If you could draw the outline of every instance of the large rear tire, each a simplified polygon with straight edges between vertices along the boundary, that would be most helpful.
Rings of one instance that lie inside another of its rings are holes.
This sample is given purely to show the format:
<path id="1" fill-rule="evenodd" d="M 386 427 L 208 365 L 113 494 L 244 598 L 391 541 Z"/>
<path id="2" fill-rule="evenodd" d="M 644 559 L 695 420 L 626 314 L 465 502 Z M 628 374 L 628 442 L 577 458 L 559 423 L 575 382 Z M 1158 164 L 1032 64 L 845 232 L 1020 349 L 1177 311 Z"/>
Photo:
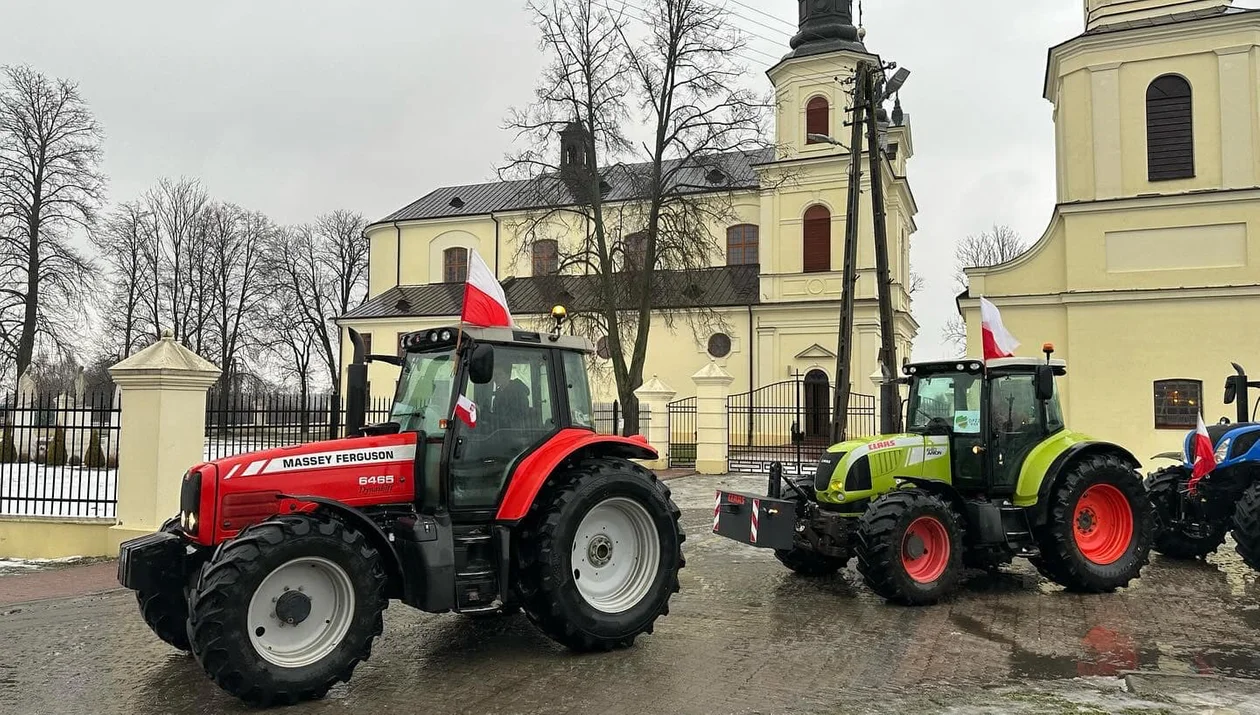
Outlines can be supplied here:
<path id="1" fill-rule="evenodd" d="M 1225 540 L 1229 527 L 1228 520 L 1214 522 L 1207 519 L 1200 521 L 1187 521 L 1182 518 L 1181 495 L 1187 488 L 1190 475 L 1182 465 L 1158 469 L 1146 478 L 1145 487 L 1154 508 L 1157 522 L 1153 548 L 1160 553 L 1173 559 L 1199 559 L 1215 552 Z"/>
<path id="2" fill-rule="evenodd" d="M 962 569 L 963 536 L 959 518 L 947 502 L 922 489 L 905 489 L 888 493 L 876 499 L 859 520 L 856 547 L 859 571 L 870 589 L 887 600 L 908 605 L 934 604 L 957 589 Z"/>
<path id="3" fill-rule="evenodd" d="M 1154 536 L 1156 517 L 1140 479 L 1133 468 L 1111 455 L 1086 456 L 1073 465 L 1051 494 L 1047 523 L 1036 533 L 1041 556 L 1033 562 L 1042 574 L 1072 591 L 1090 593 L 1109 592 L 1128 585 L 1147 563 Z"/>
<path id="4" fill-rule="evenodd" d="M 1234 520 L 1233 536 L 1236 543 L 1236 551 L 1251 568 L 1260 571 L 1260 483 L 1255 483 L 1246 490 L 1236 506 Z"/>
<path id="5" fill-rule="evenodd" d="M 680 547 L 685 537 L 679 525 L 680 511 L 670 498 L 670 489 L 646 469 L 623 458 L 599 457 L 586 459 L 558 470 L 548 481 L 523 525 L 518 542 L 519 588 L 526 616 L 549 637 L 576 651 L 603 651 L 630 646 L 639 634 L 652 632 L 656 619 L 668 613 L 669 598 L 680 589 L 678 573 L 685 563 Z"/>
<path id="6" fill-rule="evenodd" d="M 356 665 L 370 656 L 372 641 L 382 632 L 386 579 L 379 555 L 362 534 L 326 514 L 284 515 L 244 529 L 238 537 L 222 544 L 205 567 L 191 598 L 190 631 L 193 651 L 205 671 L 220 687 L 253 706 L 269 706 L 322 697 L 332 685 L 350 678 Z"/>
<path id="7" fill-rule="evenodd" d="M 187 652 L 191 650 L 187 630 L 189 611 L 185 582 L 181 579 L 173 579 L 158 588 L 150 591 L 136 590 L 136 598 L 143 620 L 159 638 L 176 649 Z M 177 517 L 168 520 L 161 526 L 160 532 L 179 533 L 179 521 Z"/>

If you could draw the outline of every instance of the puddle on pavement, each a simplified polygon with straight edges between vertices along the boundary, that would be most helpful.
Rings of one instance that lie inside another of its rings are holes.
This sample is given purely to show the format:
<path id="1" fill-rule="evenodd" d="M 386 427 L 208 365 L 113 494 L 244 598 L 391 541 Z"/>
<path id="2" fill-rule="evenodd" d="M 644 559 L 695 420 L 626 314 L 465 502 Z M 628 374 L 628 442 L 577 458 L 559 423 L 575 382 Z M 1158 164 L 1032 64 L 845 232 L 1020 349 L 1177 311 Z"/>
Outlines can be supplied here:
<path id="1" fill-rule="evenodd" d="M 1142 642 L 1134 636 L 1102 626 L 1094 626 L 1087 629 L 1080 638 L 1076 654 L 1048 654 L 1029 649 L 1013 638 L 997 632 L 974 618 L 961 614 L 950 614 L 950 622 L 960 630 L 970 635 L 1010 647 L 1010 677 L 1015 679 L 1054 680 L 1093 676 L 1118 676 L 1122 671 L 1153 670 L 1178 673 L 1260 679 L 1260 647 L 1236 643 L 1189 646 Z"/>

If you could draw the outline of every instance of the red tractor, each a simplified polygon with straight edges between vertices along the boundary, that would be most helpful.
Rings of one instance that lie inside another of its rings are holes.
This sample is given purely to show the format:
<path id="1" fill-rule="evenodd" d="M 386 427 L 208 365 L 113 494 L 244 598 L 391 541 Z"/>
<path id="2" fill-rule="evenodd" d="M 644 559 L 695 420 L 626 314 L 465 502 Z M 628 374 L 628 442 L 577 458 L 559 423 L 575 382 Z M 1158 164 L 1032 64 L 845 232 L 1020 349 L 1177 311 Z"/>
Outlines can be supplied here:
<path id="1" fill-rule="evenodd" d="M 560 318 L 550 335 L 516 329 L 438 329 L 410 333 L 402 338 L 402 357 L 363 355 L 363 340 L 351 330 L 356 356 L 348 370 L 347 429 L 353 437 L 238 455 L 194 466 L 182 478 L 180 513 L 154 534 L 126 542 L 120 548 L 119 581 L 136 592 L 143 619 L 162 640 L 194 655 L 209 676 L 229 693 L 258 706 L 322 697 L 337 682 L 347 680 L 382 631 L 382 614 L 391 598 L 431 613 L 489 614 L 521 611 L 548 636 L 577 651 L 599 651 L 628 646 L 666 613 L 684 563 L 679 513 L 667 487 L 632 459 L 656 459 L 646 440 L 596 434 L 585 364 L 588 341 L 559 335 Z M 387 361 L 402 368 L 391 417 L 386 424 L 363 427 L 367 360 Z"/>

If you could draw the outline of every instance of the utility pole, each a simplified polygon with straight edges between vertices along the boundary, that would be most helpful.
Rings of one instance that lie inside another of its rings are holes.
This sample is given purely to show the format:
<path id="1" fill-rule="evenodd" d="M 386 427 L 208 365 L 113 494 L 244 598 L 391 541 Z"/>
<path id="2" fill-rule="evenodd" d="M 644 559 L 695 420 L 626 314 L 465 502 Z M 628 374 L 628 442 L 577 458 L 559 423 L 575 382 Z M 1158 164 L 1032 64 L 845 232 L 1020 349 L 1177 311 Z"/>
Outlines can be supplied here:
<path id="1" fill-rule="evenodd" d="M 833 444 L 847 439 L 848 410 L 852 383 L 852 341 L 854 317 L 854 294 L 856 290 L 856 259 L 860 209 L 863 114 L 868 106 L 867 89 L 870 64 L 859 61 L 854 76 L 854 100 L 852 106 L 848 197 L 846 211 L 846 227 L 843 251 L 843 271 L 840 322 L 838 340 L 835 394 L 830 435 Z"/>
<path id="2" fill-rule="evenodd" d="M 882 72 L 870 71 L 863 77 L 868 103 L 866 117 L 871 185 L 871 197 L 873 209 L 874 236 L 881 344 L 879 356 L 883 378 L 880 387 L 880 434 L 891 434 L 901 432 L 901 409 L 900 394 L 895 379 L 897 367 L 896 347 L 893 323 L 885 197 L 882 176 L 883 151 L 877 117 L 882 98 L 883 86 Z"/>

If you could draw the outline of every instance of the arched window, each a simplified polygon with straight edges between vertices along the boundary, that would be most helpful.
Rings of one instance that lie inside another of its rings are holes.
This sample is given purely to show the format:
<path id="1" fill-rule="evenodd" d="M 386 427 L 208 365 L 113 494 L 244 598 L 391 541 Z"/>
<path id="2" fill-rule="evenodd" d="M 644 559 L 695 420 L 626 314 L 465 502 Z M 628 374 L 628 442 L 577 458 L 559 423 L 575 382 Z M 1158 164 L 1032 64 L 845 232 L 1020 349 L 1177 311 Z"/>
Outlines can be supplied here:
<path id="1" fill-rule="evenodd" d="M 806 135 L 815 134 L 829 136 L 831 132 L 829 117 L 829 104 L 827 99 L 821 96 L 817 96 L 809 100 L 806 106 Z M 822 143 L 807 136 L 807 144 Z"/>
<path id="2" fill-rule="evenodd" d="M 818 204 L 809 208 L 804 214 L 803 248 L 803 272 L 825 272 L 831 270 L 831 216 L 829 210 L 825 207 Z"/>
<path id="3" fill-rule="evenodd" d="M 1148 87 L 1146 97 L 1148 160 L 1148 177 L 1150 181 L 1168 180 L 1195 177 L 1192 92 L 1189 82 L 1183 77 L 1176 75 L 1164 75 L 1154 80 Z"/>
<path id="4" fill-rule="evenodd" d="M 450 283 L 462 282 L 466 280 L 468 267 L 468 252 L 466 248 L 460 247 L 447 248 L 443 253 L 444 277 L 445 282 Z"/>
<path id="5" fill-rule="evenodd" d="M 533 243 L 531 248 L 532 254 L 532 272 L 534 276 L 552 275 L 558 272 L 558 249 L 556 240 L 541 240 Z"/>
<path id="6" fill-rule="evenodd" d="M 727 265 L 746 265 L 757 264 L 759 260 L 758 250 L 759 234 L 759 226 L 748 224 L 740 224 L 727 229 Z"/>

